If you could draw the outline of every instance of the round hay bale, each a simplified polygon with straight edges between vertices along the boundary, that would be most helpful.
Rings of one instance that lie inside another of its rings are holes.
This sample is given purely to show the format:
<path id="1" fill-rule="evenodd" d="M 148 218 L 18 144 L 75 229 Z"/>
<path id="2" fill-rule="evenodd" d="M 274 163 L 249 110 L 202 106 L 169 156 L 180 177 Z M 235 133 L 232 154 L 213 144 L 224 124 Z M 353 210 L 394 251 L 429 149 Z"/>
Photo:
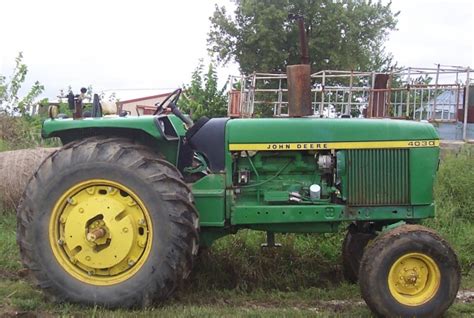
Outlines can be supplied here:
<path id="1" fill-rule="evenodd" d="M 24 190 L 30 178 L 37 169 L 44 159 L 58 149 L 56 148 L 36 148 L 34 149 L 28 149 L 0 152 L 0 206 L 3 206 L 4 210 L 13 209 L 17 206 Z"/>

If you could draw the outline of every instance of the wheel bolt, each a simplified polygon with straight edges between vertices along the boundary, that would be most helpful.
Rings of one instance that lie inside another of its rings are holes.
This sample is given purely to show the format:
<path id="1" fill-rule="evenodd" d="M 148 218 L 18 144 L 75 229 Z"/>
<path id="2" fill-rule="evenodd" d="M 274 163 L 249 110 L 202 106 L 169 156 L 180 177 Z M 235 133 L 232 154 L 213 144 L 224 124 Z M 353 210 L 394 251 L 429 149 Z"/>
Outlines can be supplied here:
<path id="1" fill-rule="evenodd" d="M 62 246 L 64 244 L 64 240 L 60 239 L 57 241 L 58 245 Z"/>
<path id="2" fill-rule="evenodd" d="M 124 227 L 122 231 L 125 233 L 129 232 L 128 231 L 128 228 L 126 227 Z"/>
<path id="3" fill-rule="evenodd" d="M 86 261 L 90 261 L 91 259 L 91 257 L 89 256 L 87 256 L 85 257 Z"/>
<path id="4" fill-rule="evenodd" d="M 131 266 L 133 266 L 135 263 L 135 261 L 131 259 L 128 260 L 128 265 Z"/>
<path id="5" fill-rule="evenodd" d="M 82 209 L 81 207 L 79 210 L 79 213 L 83 213 L 84 211 L 83 207 Z"/>
<path id="6" fill-rule="evenodd" d="M 70 262 L 74 264 L 78 261 L 73 257 L 70 257 Z"/>

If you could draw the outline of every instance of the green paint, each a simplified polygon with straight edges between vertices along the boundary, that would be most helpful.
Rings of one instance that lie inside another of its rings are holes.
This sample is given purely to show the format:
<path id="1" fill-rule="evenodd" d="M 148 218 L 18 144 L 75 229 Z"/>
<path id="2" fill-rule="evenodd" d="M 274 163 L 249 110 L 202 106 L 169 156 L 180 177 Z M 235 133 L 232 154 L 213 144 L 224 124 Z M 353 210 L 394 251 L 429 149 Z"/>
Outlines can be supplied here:
<path id="1" fill-rule="evenodd" d="M 237 225 L 267 223 L 267 224 L 282 223 L 322 222 L 331 222 L 336 220 L 340 220 L 343 213 L 344 206 L 340 205 L 324 205 L 320 206 L 310 205 L 261 205 L 259 206 L 236 206 L 234 209 L 231 220 L 231 224 Z"/>
<path id="2" fill-rule="evenodd" d="M 289 197 L 289 192 L 285 191 L 265 191 L 264 194 L 264 201 L 268 203 L 286 203 L 289 201 L 290 195 Z"/>
<path id="3" fill-rule="evenodd" d="M 416 207 L 410 206 L 389 206 L 367 207 L 348 207 L 344 205 L 331 204 L 321 205 L 266 205 L 265 204 L 252 206 L 248 205 L 234 207 L 231 220 L 231 224 L 236 225 L 243 225 L 263 223 L 273 224 L 280 223 L 322 222 L 347 221 L 374 221 L 408 219 L 417 219 L 421 218 L 432 217 L 434 213 L 434 209 L 433 205 Z"/>
<path id="4" fill-rule="evenodd" d="M 418 219 L 433 218 L 435 215 L 435 208 L 434 203 L 427 205 L 413 206 L 413 217 L 414 219 Z"/>
<path id="5" fill-rule="evenodd" d="M 390 225 L 385 226 L 382 228 L 382 232 L 386 232 L 396 228 L 402 225 L 404 225 L 407 223 L 404 221 L 398 221 L 398 222 L 390 224 Z"/>
<path id="6" fill-rule="evenodd" d="M 378 222 L 395 225 L 408 220 L 415 221 L 434 216 L 432 189 L 438 162 L 439 148 L 426 148 L 394 149 L 352 149 L 331 151 L 311 150 L 275 152 L 257 151 L 225 153 L 225 173 L 209 174 L 191 185 L 196 207 L 200 214 L 201 245 L 208 246 L 217 238 L 247 228 L 273 232 L 335 232 L 340 223 L 351 221 Z M 280 143 L 361 142 L 429 140 L 438 140 L 438 135 L 431 124 L 391 120 L 287 118 L 283 119 L 238 119 L 229 121 L 226 128 L 225 147 L 229 144 Z M 83 138 L 85 132 L 99 135 L 118 131 L 123 133 L 136 132 L 146 136 L 171 163 L 176 164 L 180 140 L 187 132 L 183 124 L 176 116 L 168 116 L 168 129 L 162 134 L 153 116 L 131 117 L 123 117 L 76 120 L 49 120 L 44 123 L 42 136 L 47 137 L 71 135 L 77 139 Z M 319 156 L 335 155 L 335 171 L 325 171 L 319 168 L 318 161 Z M 314 184 L 321 186 L 321 198 L 313 200 L 309 199 L 309 187 Z M 202 165 L 197 168 L 188 167 L 187 171 L 206 171 L 203 158 Z M 249 180 L 239 181 L 238 175 L 249 175 Z"/>
<path id="7" fill-rule="evenodd" d="M 267 119 L 237 119 L 229 121 L 227 127 L 228 143 L 274 143 L 297 142 L 332 142 L 355 141 L 386 141 L 409 140 L 423 140 L 438 139 L 437 132 L 431 124 L 408 121 L 385 119 L 326 119 L 304 118 L 287 118 Z"/>
<path id="8" fill-rule="evenodd" d="M 167 136 L 163 136 L 157 126 L 156 120 L 156 116 L 138 116 L 89 118 L 76 120 L 70 119 L 48 119 L 43 123 L 42 132 L 43 138 L 58 137 L 62 139 L 67 136 L 67 141 L 78 140 L 88 137 L 105 135 L 110 136 L 120 136 L 130 138 L 137 139 L 137 133 L 142 133 L 139 137 L 147 136 L 148 140 L 147 144 L 151 144 L 162 153 L 169 162 L 177 165 L 178 151 L 180 142 L 178 137 L 184 136 L 185 131 L 181 121 L 174 115 L 167 116 L 171 123 L 170 140 L 165 140 Z"/>
<path id="9" fill-rule="evenodd" d="M 224 226 L 225 217 L 224 213 L 225 213 L 225 174 L 210 174 L 210 175 L 203 177 L 192 185 L 192 191 L 194 196 L 196 208 L 199 212 L 201 227 L 220 227 Z"/>
<path id="10" fill-rule="evenodd" d="M 179 118 L 174 115 L 168 115 L 167 117 L 169 118 L 173 125 L 175 130 L 179 137 L 180 136 L 184 136 L 187 130 L 185 125 Z"/>
<path id="11" fill-rule="evenodd" d="M 151 136 L 156 139 L 163 139 L 155 123 L 155 117 L 151 116 L 141 116 L 139 117 L 131 116 L 125 117 L 111 117 L 91 118 L 75 120 L 71 119 L 49 119 L 44 122 L 42 130 L 42 135 L 44 138 L 55 137 L 59 137 L 62 132 L 74 130 L 97 128 L 101 129 L 104 128 L 110 128 L 131 129 L 142 130 Z"/>
<path id="12" fill-rule="evenodd" d="M 417 149 L 410 149 L 410 180 L 411 200 L 411 204 L 417 205 L 430 204 L 433 202 L 433 187 L 438 166 L 439 160 L 439 148 L 421 148 Z"/>
<path id="13" fill-rule="evenodd" d="M 310 223 L 306 222 L 305 223 L 301 223 L 279 224 L 253 224 L 246 227 L 250 229 L 264 231 L 269 231 L 277 233 L 328 233 L 337 232 L 340 222 L 314 222 Z"/>

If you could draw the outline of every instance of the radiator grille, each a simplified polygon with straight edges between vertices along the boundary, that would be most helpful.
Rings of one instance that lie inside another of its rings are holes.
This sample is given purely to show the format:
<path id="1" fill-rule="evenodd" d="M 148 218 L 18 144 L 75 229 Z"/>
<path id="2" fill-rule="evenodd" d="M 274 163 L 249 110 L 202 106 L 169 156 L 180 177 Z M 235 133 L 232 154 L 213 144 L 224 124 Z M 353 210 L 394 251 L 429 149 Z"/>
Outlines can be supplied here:
<path id="1" fill-rule="evenodd" d="M 410 200 L 409 177 L 409 149 L 365 149 L 363 150 L 347 150 L 347 157 L 348 179 L 347 203 L 350 205 L 400 205 L 409 204 Z"/>

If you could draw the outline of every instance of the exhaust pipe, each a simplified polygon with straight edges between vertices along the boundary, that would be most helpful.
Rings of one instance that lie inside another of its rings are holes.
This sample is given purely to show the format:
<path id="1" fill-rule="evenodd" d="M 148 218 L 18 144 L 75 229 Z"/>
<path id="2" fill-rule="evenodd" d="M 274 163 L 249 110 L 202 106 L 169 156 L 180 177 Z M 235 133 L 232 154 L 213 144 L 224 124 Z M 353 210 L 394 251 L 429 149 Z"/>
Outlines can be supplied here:
<path id="1" fill-rule="evenodd" d="M 288 17 L 291 20 L 295 20 L 298 22 L 299 30 L 299 35 L 301 50 L 300 61 L 301 59 L 301 64 L 287 66 L 288 103 L 288 112 L 290 117 L 299 117 L 313 115 L 313 111 L 311 99 L 311 68 L 309 62 L 308 44 L 304 24 L 304 18 L 300 15 L 289 14 Z"/>

